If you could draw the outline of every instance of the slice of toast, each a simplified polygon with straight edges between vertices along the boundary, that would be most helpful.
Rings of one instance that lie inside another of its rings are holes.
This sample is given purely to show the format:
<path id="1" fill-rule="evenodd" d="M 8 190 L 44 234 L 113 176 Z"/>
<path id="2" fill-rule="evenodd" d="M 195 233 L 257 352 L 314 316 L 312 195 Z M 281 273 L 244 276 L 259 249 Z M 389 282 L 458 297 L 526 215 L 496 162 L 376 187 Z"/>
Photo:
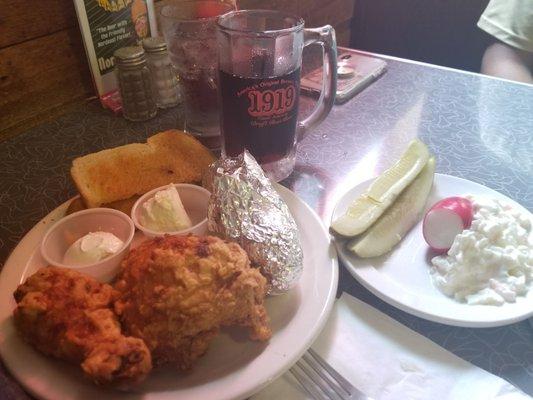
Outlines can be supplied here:
<path id="1" fill-rule="evenodd" d="M 191 183 L 200 182 L 203 174 L 206 169 L 215 159 L 211 152 L 193 137 L 181 131 L 175 130 L 170 130 L 154 135 L 147 139 L 147 143 L 134 143 L 90 154 L 74 159 L 71 168 L 71 176 L 87 207 L 98 207 L 104 204 L 126 199 L 136 195 L 141 195 L 157 187 L 173 183 Z"/>

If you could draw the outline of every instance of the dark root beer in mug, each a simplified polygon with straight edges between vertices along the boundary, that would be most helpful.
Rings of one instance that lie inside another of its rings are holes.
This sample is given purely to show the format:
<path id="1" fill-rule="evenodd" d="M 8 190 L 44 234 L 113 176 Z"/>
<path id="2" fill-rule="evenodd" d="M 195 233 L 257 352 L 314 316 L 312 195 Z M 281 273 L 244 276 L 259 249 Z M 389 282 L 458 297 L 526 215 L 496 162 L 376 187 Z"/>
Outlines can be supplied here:
<path id="1" fill-rule="evenodd" d="M 297 121 L 300 77 L 300 69 L 298 68 L 284 75 L 264 78 L 244 77 L 228 73 L 220 70 L 219 75 L 220 94 L 224 100 L 221 104 L 221 127 L 225 145 L 225 153 L 230 156 L 237 156 L 245 149 L 249 150 L 260 164 L 266 164 L 278 161 L 290 155 L 296 141 L 296 125 Z"/>
<path id="2" fill-rule="evenodd" d="M 303 30 L 304 20 L 275 11 L 257 10 L 228 12 L 219 18 L 217 37 L 219 59 L 218 70 L 218 88 L 220 107 L 220 123 L 223 140 L 223 153 L 228 156 L 237 156 L 246 149 L 254 156 L 270 178 L 278 181 L 288 176 L 294 168 L 297 138 L 305 129 L 321 121 L 329 111 L 333 102 L 336 84 L 336 75 L 329 72 L 336 70 L 336 50 L 332 27 L 325 27 L 318 30 Z M 315 111 L 303 121 L 298 122 L 300 71 L 305 38 L 306 43 L 321 43 L 324 47 L 326 60 L 324 80 L 326 89 Z"/>

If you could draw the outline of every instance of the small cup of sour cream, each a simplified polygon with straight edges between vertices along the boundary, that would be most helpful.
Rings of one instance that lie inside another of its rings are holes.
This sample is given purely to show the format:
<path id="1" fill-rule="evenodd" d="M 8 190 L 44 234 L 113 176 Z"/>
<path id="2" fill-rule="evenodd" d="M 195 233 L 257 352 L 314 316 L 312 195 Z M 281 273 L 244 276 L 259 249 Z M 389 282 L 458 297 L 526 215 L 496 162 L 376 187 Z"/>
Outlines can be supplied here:
<path id="1" fill-rule="evenodd" d="M 118 271 L 121 261 L 129 250 L 135 231 L 134 223 L 127 215 L 117 210 L 105 208 L 93 208 L 74 213 L 63 218 L 53 225 L 45 235 L 41 244 L 41 253 L 43 257 L 49 264 L 57 267 L 70 268 L 91 276 L 102 282 L 108 282 L 112 280 Z"/>

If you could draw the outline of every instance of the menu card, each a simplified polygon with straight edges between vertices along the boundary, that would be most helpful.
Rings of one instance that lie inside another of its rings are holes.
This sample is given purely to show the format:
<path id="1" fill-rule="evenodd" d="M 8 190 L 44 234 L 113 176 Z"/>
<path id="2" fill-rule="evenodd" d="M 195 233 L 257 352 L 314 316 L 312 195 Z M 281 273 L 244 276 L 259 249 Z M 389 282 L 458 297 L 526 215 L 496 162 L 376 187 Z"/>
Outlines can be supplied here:
<path id="1" fill-rule="evenodd" d="M 143 39 L 155 33 L 155 20 L 153 0 L 74 0 L 75 6 L 84 43 L 93 79 L 98 95 L 105 105 L 105 99 L 117 91 L 117 82 L 114 72 L 114 60 L 113 53 L 118 48 L 140 44 Z"/>

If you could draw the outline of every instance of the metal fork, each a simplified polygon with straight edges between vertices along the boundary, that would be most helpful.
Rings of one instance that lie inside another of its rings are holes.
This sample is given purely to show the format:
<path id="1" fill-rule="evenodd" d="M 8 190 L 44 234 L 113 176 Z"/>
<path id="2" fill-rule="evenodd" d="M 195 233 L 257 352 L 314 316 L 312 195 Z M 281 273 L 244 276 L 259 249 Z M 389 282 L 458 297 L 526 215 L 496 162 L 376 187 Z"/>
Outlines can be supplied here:
<path id="1" fill-rule="evenodd" d="M 365 395 L 344 378 L 313 350 L 309 348 L 308 352 L 289 370 L 300 384 L 313 399 L 318 400 L 373 400 Z"/>

